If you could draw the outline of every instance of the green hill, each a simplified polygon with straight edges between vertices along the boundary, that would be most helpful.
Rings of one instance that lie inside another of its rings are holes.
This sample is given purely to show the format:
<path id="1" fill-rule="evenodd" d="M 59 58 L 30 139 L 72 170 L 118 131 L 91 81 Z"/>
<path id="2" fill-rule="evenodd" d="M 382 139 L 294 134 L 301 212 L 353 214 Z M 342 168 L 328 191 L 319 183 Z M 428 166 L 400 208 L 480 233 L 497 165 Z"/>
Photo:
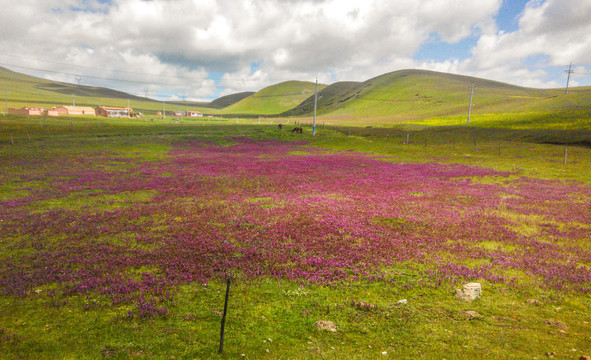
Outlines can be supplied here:
<path id="1" fill-rule="evenodd" d="M 472 119 L 480 126 L 493 126 L 519 128 L 543 127 L 564 128 L 589 128 L 591 116 L 591 87 L 581 87 L 570 89 L 566 96 L 563 89 L 537 89 L 521 87 L 500 82 L 472 77 L 422 70 L 402 70 L 379 76 L 361 83 L 336 83 L 319 92 L 317 114 L 323 116 L 324 120 L 353 125 L 383 125 L 401 121 L 411 121 L 425 125 L 455 125 L 466 123 L 472 86 L 474 90 L 472 101 Z M 313 98 L 309 98 L 298 106 L 282 114 L 286 116 L 310 116 L 313 111 Z"/>
<path id="2" fill-rule="evenodd" d="M 10 108 L 31 107 L 43 107 L 48 108 L 75 103 L 79 106 L 120 106 L 124 107 L 129 105 L 136 111 L 147 113 L 162 110 L 162 102 L 143 97 L 136 96 L 123 92 L 106 88 L 81 85 L 52 81 L 22 74 L 0 67 L 0 89 L 6 90 L 6 99 L 0 103 L 1 112 L 6 112 L 6 103 Z M 192 110 L 205 111 L 200 103 L 187 103 L 178 102 L 166 104 L 166 110 L 184 110 L 188 107 Z"/>
<path id="3" fill-rule="evenodd" d="M 357 89 L 359 88 L 362 83 L 358 82 L 338 82 L 333 84 L 332 84 L 319 91 L 317 105 L 317 113 L 319 109 L 323 113 L 328 113 L 338 108 L 341 104 L 349 99 L 347 94 L 354 94 Z M 294 116 L 309 115 L 313 113 L 314 105 L 314 97 L 310 96 L 296 107 L 281 114 L 283 116 Z"/>
<path id="4" fill-rule="evenodd" d="M 241 93 L 232 94 L 224 96 L 214 100 L 210 103 L 209 103 L 207 107 L 217 109 L 222 109 L 229 106 L 234 104 L 250 96 L 255 94 L 255 92 L 239 92 Z"/>
<path id="5" fill-rule="evenodd" d="M 458 125 L 466 122 L 471 90 L 474 85 L 472 108 L 473 123 L 480 126 L 521 128 L 544 127 L 578 129 L 591 127 L 591 87 L 579 87 L 570 89 L 569 94 L 565 96 L 563 89 L 532 89 L 479 78 L 421 70 L 403 70 L 385 74 L 363 82 L 338 82 L 329 86 L 319 85 L 317 112 L 325 121 L 356 126 L 387 125 L 401 121 L 410 121 L 424 125 Z M 164 106 L 161 102 L 105 88 L 56 82 L 25 75 L 0 67 L 0 89 L 6 89 L 6 101 L 0 101 L 0 112 L 5 112 L 6 104 L 10 107 L 37 106 L 49 108 L 53 106 L 72 104 L 87 106 L 107 105 L 112 106 L 131 106 L 136 111 L 147 113 L 161 111 Z M 245 92 L 225 96 L 211 102 L 166 102 L 166 110 L 196 110 L 211 114 L 232 115 L 250 115 L 309 116 L 313 114 L 315 84 L 311 82 L 288 81 L 267 87 L 255 93 Z"/>
<path id="6" fill-rule="evenodd" d="M 234 104 L 224 108 L 220 113 L 227 114 L 244 114 L 273 115 L 282 113 L 297 106 L 315 93 L 315 83 L 311 82 L 293 81 L 288 81 L 267 87 L 244 99 Z M 319 91 L 327 86 L 318 84 Z"/>
<path id="7" fill-rule="evenodd" d="M 561 96 L 564 91 L 525 88 L 494 81 L 465 76 L 420 70 L 403 70 L 382 75 L 361 83 L 335 83 L 319 93 L 318 114 L 362 116 L 392 116 L 402 119 L 419 119 L 467 113 L 470 99 L 471 87 L 474 85 L 473 110 L 489 112 L 507 112 L 539 109 L 546 110 L 556 105 L 553 99 Z M 313 99 L 309 99 L 290 111 L 285 115 L 310 115 L 313 108 Z M 580 96 L 573 94 L 573 98 L 582 100 Z M 582 102 L 578 106 L 584 106 L 587 102 Z"/>

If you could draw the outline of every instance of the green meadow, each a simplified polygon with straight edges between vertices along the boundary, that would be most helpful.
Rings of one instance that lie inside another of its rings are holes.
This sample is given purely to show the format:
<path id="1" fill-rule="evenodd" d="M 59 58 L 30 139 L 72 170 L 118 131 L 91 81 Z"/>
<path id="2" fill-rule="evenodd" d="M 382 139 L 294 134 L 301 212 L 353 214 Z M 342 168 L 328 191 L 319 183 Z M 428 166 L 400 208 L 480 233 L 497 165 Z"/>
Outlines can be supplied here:
<path id="1" fill-rule="evenodd" d="M 538 285 L 516 286 L 475 279 L 483 284 L 483 297 L 471 303 L 463 303 L 453 296 L 453 290 L 461 285 L 448 282 L 433 286 L 420 265 L 401 263 L 386 269 L 392 280 L 388 282 L 347 281 L 321 285 L 269 278 L 250 279 L 238 277 L 231 285 L 223 354 L 218 354 L 221 314 L 223 310 L 225 286 L 223 278 L 212 278 L 207 285 L 192 283 L 174 287 L 174 301 L 167 303 L 168 314 L 153 318 L 128 318 L 127 313 L 134 308 L 129 303 L 113 304 L 102 295 L 48 295 L 58 285 L 47 284 L 23 296 L 1 295 L 0 350 L 5 359 L 98 359 L 188 359 L 209 358 L 292 359 L 477 358 L 506 359 L 558 358 L 573 359 L 591 353 L 589 328 L 591 301 L 588 292 L 560 291 Z M 517 171 L 515 175 L 551 180 L 589 183 L 591 152 L 585 147 L 544 144 L 524 140 L 543 136 L 532 130 L 525 132 L 484 127 L 417 127 L 409 131 L 409 125 L 370 133 L 367 128 L 332 128 L 320 128 L 314 138 L 307 126 L 303 135 L 279 132 L 274 124 L 228 120 L 207 121 L 146 119 L 134 120 L 90 120 L 86 118 L 32 118 L 2 117 L 0 127 L 2 176 L 1 199 L 7 201 L 27 197 L 32 193 L 51 190 L 52 184 L 39 175 L 47 171 L 44 164 L 54 158 L 86 156 L 91 157 L 107 152 L 111 156 L 129 161 L 110 161 L 111 171 L 123 171 L 133 163 L 164 161 L 177 142 L 227 143 L 231 138 L 247 138 L 255 140 L 306 141 L 309 147 L 328 149 L 335 152 L 350 151 L 382 156 L 395 163 L 435 162 L 473 165 L 503 171 Z M 154 193 L 117 193 L 91 196 L 86 192 L 74 192 L 67 196 L 56 195 L 54 200 L 42 200 L 29 206 L 27 211 L 46 213 L 57 210 L 109 213 L 154 198 Z M 12 236 L 1 239 L 2 257 L 23 256 L 22 239 Z M 528 216 L 517 221 L 520 233 L 534 234 L 544 219 Z M 320 320 L 333 321 L 337 327 L 336 332 L 318 330 L 314 324 Z M 489 241 L 481 244 L 482 248 L 512 250 L 511 246 Z M 556 130 L 552 140 L 570 141 Z M 127 244 L 128 235 L 120 234 L 117 241 Z M 368 309 L 356 306 L 357 301 L 374 306 Z M 515 275 L 524 279 L 529 276 L 515 269 Z M 589 210 L 589 197 L 579 204 Z M 60 242 L 58 234 L 47 242 Z"/>
<path id="2" fill-rule="evenodd" d="M 291 82 L 245 97 L 221 109 L 198 107 L 227 115 L 199 119 L 147 116 L 130 119 L 0 116 L 0 359 L 576 359 L 591 355 L 591 245 L 591 125 L 589 88 L 579 88 L 564 96 L 560 90 L 525 89 L 483 80 L 477 81 L 471 118 L 467 124 L 467 109 L 472 78 L 407 72 L 390 74 L 361 83 L 322 87 L 316 133 L 312 136 L 309 96 L 315 84 Z M 46 90 L 57 85 L 8 74 L 2 84 L 10 88 L 8 106 L 57 106 L 71 101 L 71 94 Z M 462 302 L 453 293 L 469 281 L 482 284 L 482 296 L 472 302 Z M 127 98 L 76 95 L 76 103 L 127 106 Z M 227 277 L 231 279 L 222 353 L 218 353 Z M 135 98 L 131 106 L 153 114 L 163 104 Z M 336 331 L 319 329 L 318 321 L 332 321 Z M 239 118 L 231 114 L 266 115 L 263 119 Z M 291 133 L 294 124 L 303 125 L 303 134 Z M 272 116 L 291 110 L 285 117 Z"/>

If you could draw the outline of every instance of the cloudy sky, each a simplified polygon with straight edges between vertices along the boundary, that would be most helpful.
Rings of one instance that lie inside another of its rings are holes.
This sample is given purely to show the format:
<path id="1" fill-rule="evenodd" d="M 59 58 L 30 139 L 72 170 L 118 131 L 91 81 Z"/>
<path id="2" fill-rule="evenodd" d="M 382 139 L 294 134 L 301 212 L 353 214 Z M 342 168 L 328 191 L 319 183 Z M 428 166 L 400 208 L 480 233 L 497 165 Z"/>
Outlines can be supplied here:
<path id="1" fill-rule="evenodd" d="M 0 0 L 0 65 L 15 71 L 59 81 L 114 88 L 137 95 L 160 99 L 211 100 L 221 96 L 242 91 L 255 91 L 269 85 L 288 80 L 319 81 L 326 84 L 344 80 L 363 81 L 381 74 L 401 69 L 420 68 L 480 77 L 531 87 L 565 87 L 569 62 L 574 64 L 571 86 L 591 84 L 591 0 L 226 0 Z"/>

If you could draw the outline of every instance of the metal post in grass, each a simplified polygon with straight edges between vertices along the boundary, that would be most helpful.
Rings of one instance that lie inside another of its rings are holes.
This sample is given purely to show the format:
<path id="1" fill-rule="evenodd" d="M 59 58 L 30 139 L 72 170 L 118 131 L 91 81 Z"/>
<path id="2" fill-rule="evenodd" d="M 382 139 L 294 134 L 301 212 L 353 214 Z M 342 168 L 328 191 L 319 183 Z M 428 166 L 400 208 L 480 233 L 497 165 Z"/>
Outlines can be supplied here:
<path id="1" fill-rule="evenodd" d="M 318 80 L 316 76 L 315 94 L 314 99 L 314 109 L 313 118 L 312 133 L 313 137 L 315 135 L 316 127 L 316 121 L 317 105 L 318 91 L 317 93 L 318 87 Z"/>
<path id="2" fill-rule="evenodd" d="M 223 353 L 224 334 L 225 330 L 225 323 L 226 319 L 228 302 L 229 297 L 229 293 L 231 281 L 231 279 L 229 275 L 226 279 L 226 292 L 225 296 L 224 309 L 221 323 L 220 338 L 220 343 L 218 352 L 219 354 Z"/>
<path id="3" fill-rule="evenodd" d="M 474 91 L 474 85 L 472 85 L 471 90 L 470 98 L 469 109 L 467 121 L 467 126 L 470 122 L 471 112 L 472 106 L 472 102 Z"/>
<path id="4" fill-rule="evenodd" d="M 564 150 L 563 166 L 564 165 L 568 164 L 567 163 L 567 148 L 565 145 Z"/>
<path id="5" fill-rule="evenodd" d="M 29 141 L 31 141 L 31 138 L 27 130 L 25 128 L 25 132 L 27 136 Z"/>
<path id="6" fill-rule="evenodd" d="M 409 133 L 407 133 L 406 136 L 406 142 L 405 142 L 408 146 L 409 142 Z"/>
<path id="7" fill-rule="evenodd" d="M 4 89 L 5 101 L 5 115 L 8 114 L 7 96 L 7 89 Z"/>

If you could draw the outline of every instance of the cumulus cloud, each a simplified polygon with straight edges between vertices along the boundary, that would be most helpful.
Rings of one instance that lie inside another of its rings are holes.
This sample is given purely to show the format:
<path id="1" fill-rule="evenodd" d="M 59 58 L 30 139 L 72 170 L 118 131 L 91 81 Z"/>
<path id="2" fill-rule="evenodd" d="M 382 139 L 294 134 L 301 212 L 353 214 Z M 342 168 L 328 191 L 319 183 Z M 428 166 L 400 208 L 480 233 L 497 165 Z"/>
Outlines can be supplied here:
<path id="1" fill-rule="evenodd" d="M 575 4 L 562 0 L 530 1 L 519 19 L 519 30 L 507 34 L 495 27 L 495 19 L 503 0 L 365 0 L 109 0 L 0 0 L 0 23 L 0 64 L 24 64 L 28 67 L 55 71 L 44 76 L 73 82 L 73 73 L 82 75 L 84 83 L 112 87 L 142 95 L 144 88 L 149 88 L 151 94 L 179 94 L 194 99 L 215 97 L 237 91 L 255 90 L 280 81 L 293 79 L 313 81 L 316 76 L 325 83 L 343 80 L 364 80 L 383 73 L 404 68 L 424 68 L 468 74 L 532 86 L 554 85 L 544 70 L 528 68 L 523 59 L 544 55 L 545 66 L 562 65 L 571 61 L 582 64 L 591 62 L 591 22 L 591 0 L 581 0 Z M 441 61 L 417 61 L 413 58 L 421 45 L 435 38 L 453 45 L 467 38 L 478 38 L 469 58 L 461 61 L 452 58 Z"/>
<path id="2" fill-rule="evenodd" d="M 549 80 L 546 68 L 557 67 L 565 67 L 571 62 L 578 64 L 587 64 L 591 62 L 591 21 L 591 0 L 582 0 L 575 3 L 562 0 L 533 0 L 527 4 L 519 20 L 519 30 L 509 33 L 495 30 L 483 33 L 472 51 L 472 56 L 462 63 L 455 66 L 456 70 L 465 73 L 532 87 L 561 87 L 562 70 L 557 72 L 561 75 Z M 526 64 L 532 59 L 536 59 L 533 69 Z"/>

